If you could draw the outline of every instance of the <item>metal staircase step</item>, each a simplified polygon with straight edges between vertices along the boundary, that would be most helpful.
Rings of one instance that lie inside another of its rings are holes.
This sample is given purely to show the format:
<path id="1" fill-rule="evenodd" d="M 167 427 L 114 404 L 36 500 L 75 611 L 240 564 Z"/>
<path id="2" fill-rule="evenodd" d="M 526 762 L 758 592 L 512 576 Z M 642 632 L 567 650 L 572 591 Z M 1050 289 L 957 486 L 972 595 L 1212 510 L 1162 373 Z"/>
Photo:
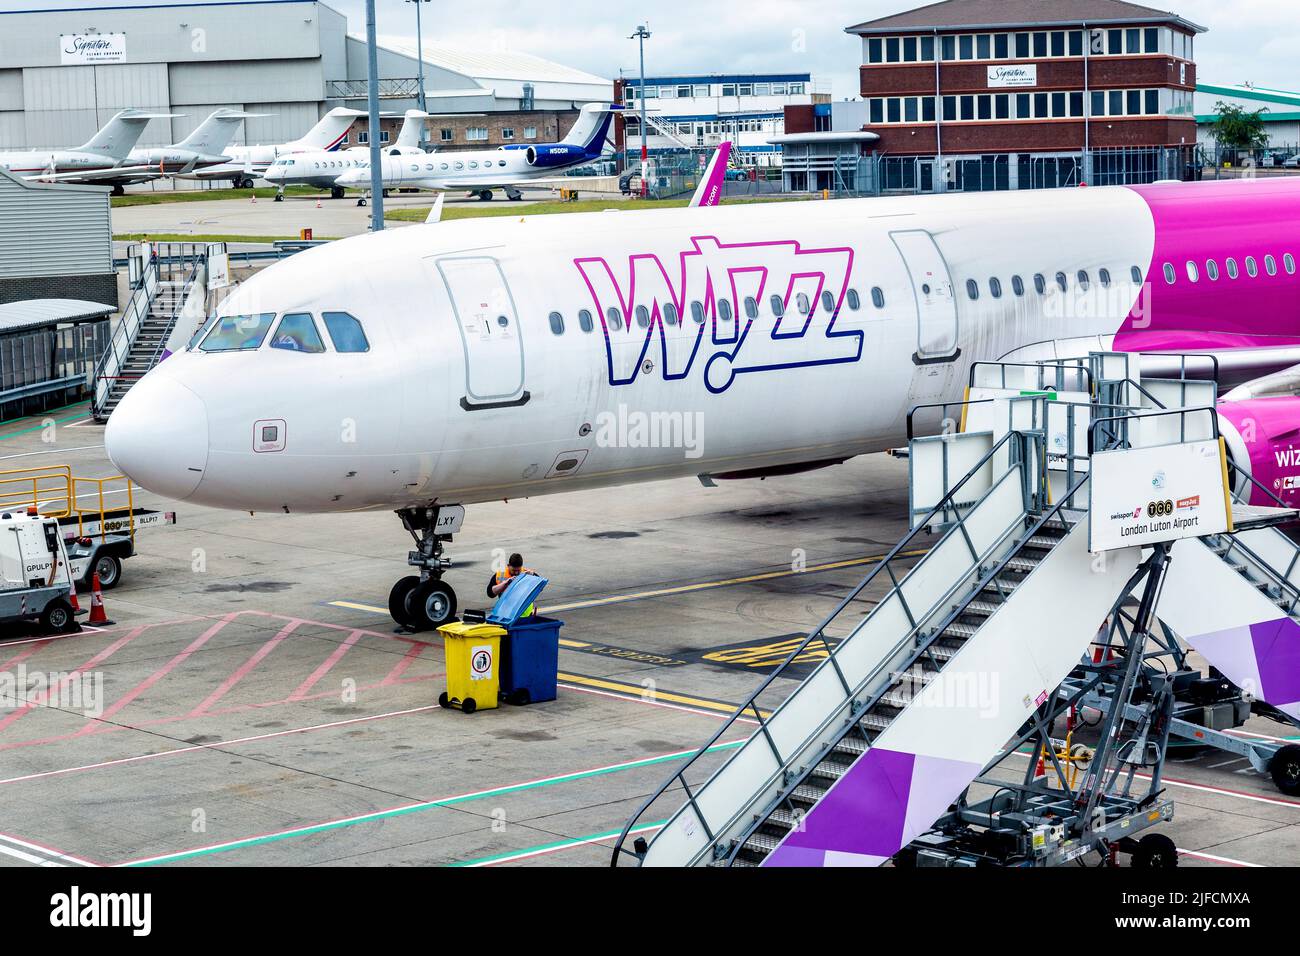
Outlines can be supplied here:
<path id="1" fill-rule="evenodd" d="M 811 769 L 811 775 L 836 780 L 848 772 L 852 764 L 828 759 L 824 759 Z"/>
<path id="2" fill-rule="evenodd" d="M 960 643 L 947 641 L 940 641 L 930 646 L 929 650 L 935 659 L 945 663 L 955 657 L 964 645 L 964 641 Z"/>
<path id="3" fill-rule="evenodd" d="M 974 636 L 979 629 L 979 626 L 958 623 L 954 622 L 949 624 L 944 628 L 942 633 L 946 636 L 951 637 L 958 637 L 967 639 Z"/>
<path id="4" fill-rule="evenodd" d="M 1022 557 L 1015 557 L 1008 560 L 1003 571 L 1010 571 L 1020 573 L 1028 573 L 1037 568 L 1040 562 L 1034 559 Z"/>
<path id="5" fill-rule="evenodd" d="M 990 616 L 1000 609 L 1002 605 L 1000 602 L 987 601 L 983 600 L 972 600 L 966 606 L 963 613 L 975 616 Z"/>
<path id="6" fill-rule="evenodd" d="M 790 799 L 809 804 L 815 804 L 823 797 L 829 788 L 822 787 L 806 781 L 794 788 L 790 795 Z"/>
<path id="7" fill-rule="evenodd" d="M 1047 536 L 1039 534 L 1030 538 L 1025 542 L 1025 546 L 1030 548 L 1042 550 L 1052 550 L 1060 544 L 1063 538 L 1054 536 Z"/>
<path id="8" fill-rule="evenodd" d="M 843 738 L 831 748 L 830 753 L 845 755 L 855 759 L 865 753 L 869 746 L 865 740 L 854 736 L 848 736 Z M 906 702 L 901 705 L 889 705 L 892 706 L 906 706 Z"/>

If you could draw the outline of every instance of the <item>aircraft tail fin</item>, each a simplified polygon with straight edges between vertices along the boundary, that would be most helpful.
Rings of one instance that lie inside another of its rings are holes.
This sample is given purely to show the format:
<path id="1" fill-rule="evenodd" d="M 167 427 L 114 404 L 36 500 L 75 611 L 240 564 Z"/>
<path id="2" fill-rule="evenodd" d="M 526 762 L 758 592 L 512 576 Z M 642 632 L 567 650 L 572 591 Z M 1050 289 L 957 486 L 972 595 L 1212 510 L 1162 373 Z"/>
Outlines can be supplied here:
<path id="1" fill-rule="evenodd" d="M 171 118 L 172 114 L 156 114 L 128 108 L 117 113 L 88 141 L 78 149 L 84 151 L 102 154 L 123 161 L 135 147 L 149 122 L 156 118 Z"/>
<path id="2" fill-rule="evenodd" d="M 241 122 L 245 119 L 268 115 L 250 113 L 228 108 L 224 108 L 213 111 L 194 131 L 174 146 L 207 155 L 220 155 L 231 143 Z"/>
<path id="3" fill-rule="evenodd" d="M 732 145 L 731 141 L 723 141 L 714 153 L 689 204 L 692 207 L 706 207 L 719 205 Z"/>
<path id="4" fill-rule="evenodd" d="M 603 152 L 610 130 L 613 117 L 622 108 L 609 104 L 594 103 L 583 105 L 574 126 L 562 142 L 564 145 L 580 147 L 590 158 L 597 158 Z"/>
<path id="5" fill-rule="evenodd" d="M 418 149 L 421 145 L 425 130 L 425 121 L 431 114 L 414 109 L 408 109 L 404 115 L 404 120 L 395 145 L 400 148 Z"/>
<path id="6" fill-rule="evenodd" d="M 313 150 L 333 151 L 339 148 L 356 118 L 365 115 L 365 112 L 344 107 L 336 107 L 327 113 L 302 137 L 290 145 L 304 151 Z"/>

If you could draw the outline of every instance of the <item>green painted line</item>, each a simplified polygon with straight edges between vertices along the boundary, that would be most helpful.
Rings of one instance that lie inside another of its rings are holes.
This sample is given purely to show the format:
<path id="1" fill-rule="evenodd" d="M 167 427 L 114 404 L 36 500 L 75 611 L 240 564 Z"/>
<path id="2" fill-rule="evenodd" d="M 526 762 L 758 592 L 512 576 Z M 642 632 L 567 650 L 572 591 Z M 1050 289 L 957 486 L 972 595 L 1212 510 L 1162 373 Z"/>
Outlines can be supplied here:
<path id="1" fill-rule="evenodd" d="M 594 770 L 578 772 L 528 783 L 509 785 L 489 790 L 372 813 L 349 819 L 324 823 L 203 848 L 163 855 L 152 859 L 125 863 L 121 866 L 149 866 L 178 861 L 262 845 L 296 837 L 308 836 L 365 823 L 403 816 L 431 809 L 449 806 L 608 775 L 683 759 L 683 753 L 645 759 Z M 710 747 L 708 753 L 732 749 L 742 745 L 745 741 L 735 741 Z"/>
<path id="2" fill-rule="evenodd" d="M 500 861 L 530 855 L 570 848 L 620 836 L 623 828 L 619 828 L 587 836 L 543 844 L 523 849 L 450 864 L 450 868 L 458 868 L 487 865 Z M 651 829 L 658 829 L 669 821 L 665 819 L 637 827 L 631 833 Z"/>
<path id="3" fill-rule="evenodd" d="M 0 440 L 11 438 L 37 431 L 40 431 L 47 427 L 44 423 L 37 425 L 0 435 Z M 55 424 L 63 424 L 79 420 L 86 417 L 86 414 L 79 414 L 60 419 L 54 419 Z M 0 425 L 9 424 L 9 422 L 2 422 Z M 23 419 L 15 419 L 14 421 L 20 421 Z M 58 411 L 62 409 L 56 409 L 53 411 Z"/>

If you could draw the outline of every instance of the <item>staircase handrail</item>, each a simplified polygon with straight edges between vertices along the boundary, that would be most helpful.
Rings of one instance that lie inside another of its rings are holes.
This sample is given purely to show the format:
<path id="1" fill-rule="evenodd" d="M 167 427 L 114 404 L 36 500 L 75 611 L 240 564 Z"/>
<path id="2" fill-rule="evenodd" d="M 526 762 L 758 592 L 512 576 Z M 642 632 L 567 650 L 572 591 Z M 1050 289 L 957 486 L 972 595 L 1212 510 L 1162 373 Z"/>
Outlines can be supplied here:
<path id="1" fill-rule="evenodd" d="M 751 709 L 758 717 L 761 731 L 765 729 L 765 721 L 757 706 L 757 700 L 799 657 L 815 640 L 820 640 L 831 661 L 834 655 L 824 632 L 883 571 L 887 571 L 894 586 L 898 586 L 891 564 L 932 521 L 940 517 L 953 503 L 957 494 L 1006 446 L 1025 437 L 1023 433 L 1008 431 L 931 510 L 928 515 L 904 536 L 871 571 L 837 606 L 766 678 L 703 745 L 648 797 L 626 823 L 613 848 L 610 866 L 617 866 L 621 854 L 636 855 L 623 848 L 627 837 L 639 819 L 677 780 L 682 782 L 691 804 L 695 800 L 684 778 L 685 772 L 714 747 L 724 734 Z M 948 534 L 965 531 L 964 517 L 960 516 Z"/>

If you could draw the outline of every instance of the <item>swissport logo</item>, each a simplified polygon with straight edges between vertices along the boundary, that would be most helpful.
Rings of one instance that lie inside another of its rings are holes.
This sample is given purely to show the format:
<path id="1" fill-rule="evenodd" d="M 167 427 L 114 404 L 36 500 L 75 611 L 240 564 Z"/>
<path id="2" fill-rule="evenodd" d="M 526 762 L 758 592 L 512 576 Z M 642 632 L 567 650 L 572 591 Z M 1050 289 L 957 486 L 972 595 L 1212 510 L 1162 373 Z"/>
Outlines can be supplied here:
<path id="1" fill-rule="evenodd" d="M 854 256 L 850 248 L 804 249 L 796 240 L 725 244 L 710 236 L 690 239 L 692 248 L 674 257 L 634 253 L 625 259 L 581 258 L 573 260 L 591 294 L 596 318 L 604 332 L 610 386 L 628 385 L 657 370 L 664 381 L 678 381 L 699 373 L 710 393 L 724 393 L 740 375 L 784 369 L 859 362 L 863 353 L 865 310 L 851 311 L 844 307 Z"/>

